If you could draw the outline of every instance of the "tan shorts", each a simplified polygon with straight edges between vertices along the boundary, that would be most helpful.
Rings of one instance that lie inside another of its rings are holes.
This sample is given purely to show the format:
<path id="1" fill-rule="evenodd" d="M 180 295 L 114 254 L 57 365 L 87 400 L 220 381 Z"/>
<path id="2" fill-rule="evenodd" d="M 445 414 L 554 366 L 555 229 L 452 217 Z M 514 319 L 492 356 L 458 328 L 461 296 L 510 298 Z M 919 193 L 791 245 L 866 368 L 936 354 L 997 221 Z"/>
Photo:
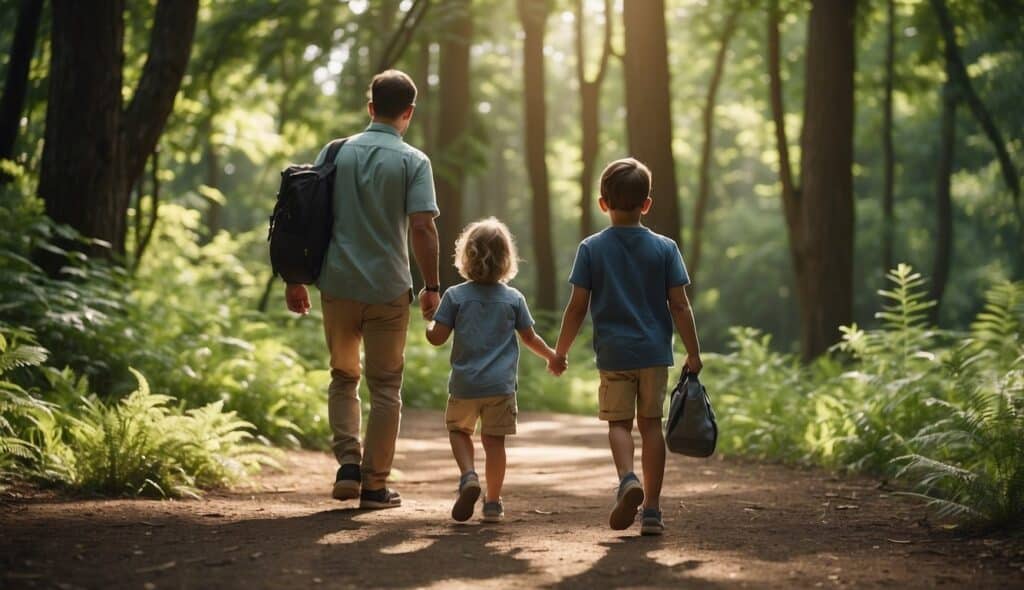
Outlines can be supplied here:
<path id="1" fill-rule="evenodd" d="M 632 420 L 634 416 L 645 418 L 659 418 L 663 416 L 663 408 L 668 380 L 668 366 L 658 366 L 624 371 L 600 371 L 599 402 L 599 419 L 609 421 Z"/>
<path id="2" fill-rule="evenodd" d="M 516 434 L 516 418 L 518 413 L 515 395 L 499 395 L 476 398 L 457 398 L 449 396 L 445 413 L 445 420 L 447 428 L 450 432 L 459 431 L 472 435 L 475 430 L 478 418 L 481 424 L 481 433 L 485 435 L 498 436 Z"/>

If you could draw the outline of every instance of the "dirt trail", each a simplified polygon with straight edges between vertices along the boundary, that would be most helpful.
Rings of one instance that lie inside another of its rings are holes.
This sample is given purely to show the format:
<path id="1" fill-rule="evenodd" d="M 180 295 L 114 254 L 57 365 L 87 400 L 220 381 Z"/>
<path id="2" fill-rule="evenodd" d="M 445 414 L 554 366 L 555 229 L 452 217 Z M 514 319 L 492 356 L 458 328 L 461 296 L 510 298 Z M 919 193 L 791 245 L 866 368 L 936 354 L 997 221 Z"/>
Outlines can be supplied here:
<path id="1" fill-rule="evenodd" d="M 627 587 L 720 588 L 743 587 L 948 587 L 1003 588 L 1024 586 L 1024 543 L 1019 539 L 956 540 L 949 532 L 928 527 L 921 505 L 880 490 L 876 482 L 732 459 L 696 460 L 670 456 L 663 505 L 668 529 L 665 537 L 639 537 L 637 526 L 626 532 L 610 531 L 605 524 L 615 484 L 602 425 L 594 418 L 537 414 L 521 416 L 520 435 L 511 440 L 504 524 L 453 523 L 448 516 L 457 478 L 439 412 L 407 411 L 396 465 L 401 471 L 395 484 L 405 497 L 403 508 L 368 513 L 327 497 L 335 465 L 327 455 L 308 452 L 290 453 L 284 460 L 286 471 L 264 473 L 247 488 L 212 494 L 202 501 L 80 500 L 36 494 L 0 501 L 0 588 L 62 588 L 479 587 L 535 587 L 568 588 Z"/>

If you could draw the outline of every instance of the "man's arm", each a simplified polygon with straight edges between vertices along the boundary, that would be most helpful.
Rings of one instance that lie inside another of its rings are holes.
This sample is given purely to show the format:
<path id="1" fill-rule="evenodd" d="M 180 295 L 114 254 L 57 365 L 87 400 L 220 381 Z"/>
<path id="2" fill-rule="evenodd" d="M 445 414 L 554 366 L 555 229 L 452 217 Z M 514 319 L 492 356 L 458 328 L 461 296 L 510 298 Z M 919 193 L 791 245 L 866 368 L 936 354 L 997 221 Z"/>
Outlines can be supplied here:
<path id="1" fill-rule="evenodd" d="M 691 373 L 698 374 L 703 366 L 700 356 L 700 348 L 692 309 L 685 290 L 685 286 L 681 285 L 669 288 L 668 295 L 668 304 L 674 324 L 682 339 L 687 352 L 686 364 Z"/>
<path id="2" fill-rule="evenodd" d="M 437 229 L 434 220 L 434 213 L 429 211 L 410 214 L 410 239 L 415 260 L 426 285 L 431 286 L 439 286 L 439 241 Z M 440 293 L 422 290 L 419 295 L 420 307 L 424 317 L 430 319 L 440 302 Z"/>
<path id="3" fill-rule="evenodd" d="M 574 284 L 570 299 L 564 312 L 559 336 L 555 348 L 557 358 L 565 365 L 568 353 L 585 319 L 589 308 L 590 298 L 590 291 Z"/>
<path id="4" fill-rule="evenodd" d="M 289 310 L 296 314 L 305 315 L 309 313 L 311 306 L 308 290 L 305 285 L 299 284 L 287 284 L 285 292 L 286 304 Z"/>

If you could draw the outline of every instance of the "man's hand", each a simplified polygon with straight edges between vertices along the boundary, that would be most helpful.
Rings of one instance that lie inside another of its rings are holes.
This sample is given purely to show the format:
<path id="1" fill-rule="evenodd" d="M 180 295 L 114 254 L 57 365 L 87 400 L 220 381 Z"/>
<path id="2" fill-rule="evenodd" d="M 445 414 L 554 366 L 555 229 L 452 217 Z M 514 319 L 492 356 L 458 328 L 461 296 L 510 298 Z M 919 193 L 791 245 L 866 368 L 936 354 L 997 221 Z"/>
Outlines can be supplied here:
<path id="1" fill-rule="evenodd" d="M 305 285 L 297 284 L 286 284 L 285 296 L 287 308 L 294 313 L 302 315 L 308 314 L 311 307 L 308 290 Z"/>
<path id="2" fill-rule="evenodd" d="M 692 354 L 687 356 L 685 363 L 688 371 L 692 374 L 697 375 L 702 370 L 703 364 L 699 354 Z"/>
<path id="3" fill-rule="evenodd" d="M 433 316 L 440 304 L 440 294 L 436 292 L 422 289 L 418 295 L 422 316 L 427 320 L 432 320 Z"/>

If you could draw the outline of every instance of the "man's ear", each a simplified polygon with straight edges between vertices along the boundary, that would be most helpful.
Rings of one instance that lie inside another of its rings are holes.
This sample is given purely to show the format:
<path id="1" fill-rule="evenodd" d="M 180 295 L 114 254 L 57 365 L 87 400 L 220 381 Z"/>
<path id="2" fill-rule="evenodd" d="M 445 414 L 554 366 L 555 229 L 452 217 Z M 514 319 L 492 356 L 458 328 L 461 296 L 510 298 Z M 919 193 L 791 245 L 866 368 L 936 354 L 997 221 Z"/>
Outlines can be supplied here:
<path id="1" fill-rule="evenodd" d="M 372 120 L 375 116 L 375 109 L 374 105 L 372 101 L 367 102 L 367 111 Z"/>
<path id="2" fill-rule="evenodd" d="M 610 205 L 604 197 L 599 197 L 598 202 L 600 208 L 602 212 L 606 213 L 610 210 Z"/>
<path id="3" fill-rule="evenodd" d="M 653 200 L 649 195 L 644 201 L 641 206 L 641 214 L 646 215 L 652 206 L 653 204 Z"/>
<path id="4" fill-rule="evenodd" d="M 407 120 L 411 119 L 415 109 L 415 105 L 410 105 L 403 113 L 401 117 L 403 120 Z"/>

